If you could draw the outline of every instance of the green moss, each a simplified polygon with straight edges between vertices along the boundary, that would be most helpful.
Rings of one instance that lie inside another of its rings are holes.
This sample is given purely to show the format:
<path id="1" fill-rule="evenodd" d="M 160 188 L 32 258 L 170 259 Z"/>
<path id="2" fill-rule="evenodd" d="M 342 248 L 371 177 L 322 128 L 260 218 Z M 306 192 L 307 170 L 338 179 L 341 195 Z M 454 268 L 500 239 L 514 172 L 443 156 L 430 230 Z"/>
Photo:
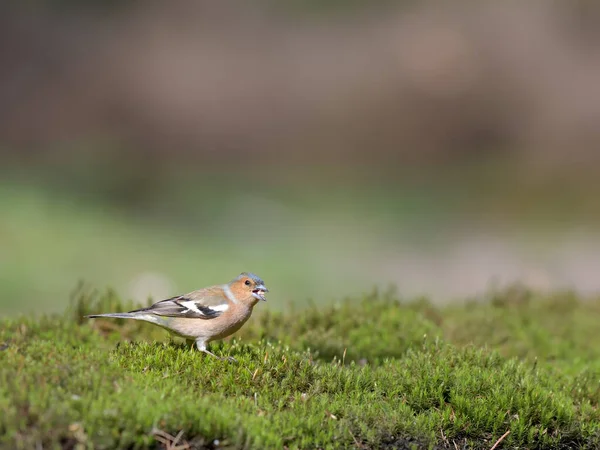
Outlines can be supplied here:
<path id="1" fill-rule="evenodd" d="M 600 444 L 600 349 L 592 344 L 599 341 L 600 302 L 583 303 L 566 293 L 544 296 L 526 291 L 508 290 L 483 303 L 439 309 L 426 302 L 400 303 L 392 294 L 373 294 L 325 308 L 311 308 L 298 313 L 259 313 L 240 333 L 240 338 L 211 346 L 216 353 L 236 356 L 237 364 L 218 361 L 165 337 L 165 332 L 149 325 L 123 321 L 84 321 L 80 316 L 91 311 L 126 309 L 133 305 L 121 303 L 113 292 L 100 296 L 79 292 L 71 308 L 63 315 L 3 320 L 0 327 L 0 342 L 7 345 L 0 353 L 0 445 L 12 448 L 56 447 L 107 448 L 151 448 L 181 433 L 179 440 L 197 448 L 419 448 L 490 447 L 507 431 L 503 448 L 594 448 Z"/>

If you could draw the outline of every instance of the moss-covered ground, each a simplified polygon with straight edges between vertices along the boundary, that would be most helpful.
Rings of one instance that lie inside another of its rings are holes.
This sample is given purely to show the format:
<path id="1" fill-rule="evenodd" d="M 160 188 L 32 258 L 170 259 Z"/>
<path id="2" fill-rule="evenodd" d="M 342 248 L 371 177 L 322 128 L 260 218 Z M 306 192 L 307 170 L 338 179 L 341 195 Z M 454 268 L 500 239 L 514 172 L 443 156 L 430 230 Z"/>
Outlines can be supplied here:
<path id="1" fill-rule="evenodd" d="M 194 350 L 151 325 L 121 320 L 83 320 L 86 313 L 125 310 L 134 306 L 111 293 L 95 294 L 79 289 L 70 308 L 62 315 L 1 319 L 0 332 L 0 447 L 21 449 L 46 448 L 178 448 L 304 448 L 479 448 L 600 448 L 600 299 L 581 300 L 571 293 L 540 294 L 516 287 L 471 301 L 439 308 L 422 299 L 400 300 L 395 294 L 375 293 L 329 305 L 274 313 L 263 307 L 233 339 L 210 346 L 216 354 L 235 356 L 237 363 L 216 360 Z"/>

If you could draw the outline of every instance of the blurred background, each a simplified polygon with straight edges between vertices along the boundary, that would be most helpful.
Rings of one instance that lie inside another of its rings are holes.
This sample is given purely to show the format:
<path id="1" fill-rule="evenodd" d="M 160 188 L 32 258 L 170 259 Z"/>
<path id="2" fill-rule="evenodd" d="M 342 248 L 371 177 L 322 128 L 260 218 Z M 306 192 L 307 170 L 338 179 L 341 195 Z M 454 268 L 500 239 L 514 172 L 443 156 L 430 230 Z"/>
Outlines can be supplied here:
<path id="1" fill-rule="evenodd" d="M 109 285 L 125 296 L 146 301 L 229 280 L 244 270 L 259 273 L 271 290 L 269 307 L 333 301 L 378 287 L 396 286 L 403 296 L 426 294 L 437 302 L 451 301 L 519 280 L 537 289 L 574 288 L 585 294 L 600 291 L 600 5 L 594 1 L 471 2 L 294 0 L 138 2 L 123 0 L 10 0 L 0 4 L 0 314 L 62 310 L 79 279 L 101 289 Z"/>

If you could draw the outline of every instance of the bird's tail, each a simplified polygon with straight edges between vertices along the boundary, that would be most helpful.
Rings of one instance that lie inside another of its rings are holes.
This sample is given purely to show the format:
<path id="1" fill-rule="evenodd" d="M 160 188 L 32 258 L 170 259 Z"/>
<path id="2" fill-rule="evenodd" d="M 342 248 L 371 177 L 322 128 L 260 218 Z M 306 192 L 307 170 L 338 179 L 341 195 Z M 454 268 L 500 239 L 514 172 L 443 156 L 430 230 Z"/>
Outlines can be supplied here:
<path id="1" fill-rule="evenodd" d="M 84 316 L 87 318 L 98 318 L 102 317 L 117 318 L 121 318 L 125 319 L 132 318 L 137 318 L 137 314 L 130 312 L 126 313 L 115 313 L 97 314 Z"/>

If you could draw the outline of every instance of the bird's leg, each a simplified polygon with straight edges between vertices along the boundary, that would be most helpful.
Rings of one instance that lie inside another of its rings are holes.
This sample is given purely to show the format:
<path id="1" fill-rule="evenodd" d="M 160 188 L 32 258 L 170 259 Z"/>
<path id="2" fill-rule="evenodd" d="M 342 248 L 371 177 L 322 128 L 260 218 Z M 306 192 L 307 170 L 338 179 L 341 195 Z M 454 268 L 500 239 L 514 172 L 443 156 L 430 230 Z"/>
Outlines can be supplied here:
<path id="1" fill-rule="evenodd" d="M 206 348 L 206 344 L 204 341 L 198 340 L 197 339 L 196 344 L 198 350 L 220 360 L 227 360 L 231 362 L 237 362 L 233 357 L 229 357 L 225 358 L 224 357 L 220 357 L 211 352 Z"/>

